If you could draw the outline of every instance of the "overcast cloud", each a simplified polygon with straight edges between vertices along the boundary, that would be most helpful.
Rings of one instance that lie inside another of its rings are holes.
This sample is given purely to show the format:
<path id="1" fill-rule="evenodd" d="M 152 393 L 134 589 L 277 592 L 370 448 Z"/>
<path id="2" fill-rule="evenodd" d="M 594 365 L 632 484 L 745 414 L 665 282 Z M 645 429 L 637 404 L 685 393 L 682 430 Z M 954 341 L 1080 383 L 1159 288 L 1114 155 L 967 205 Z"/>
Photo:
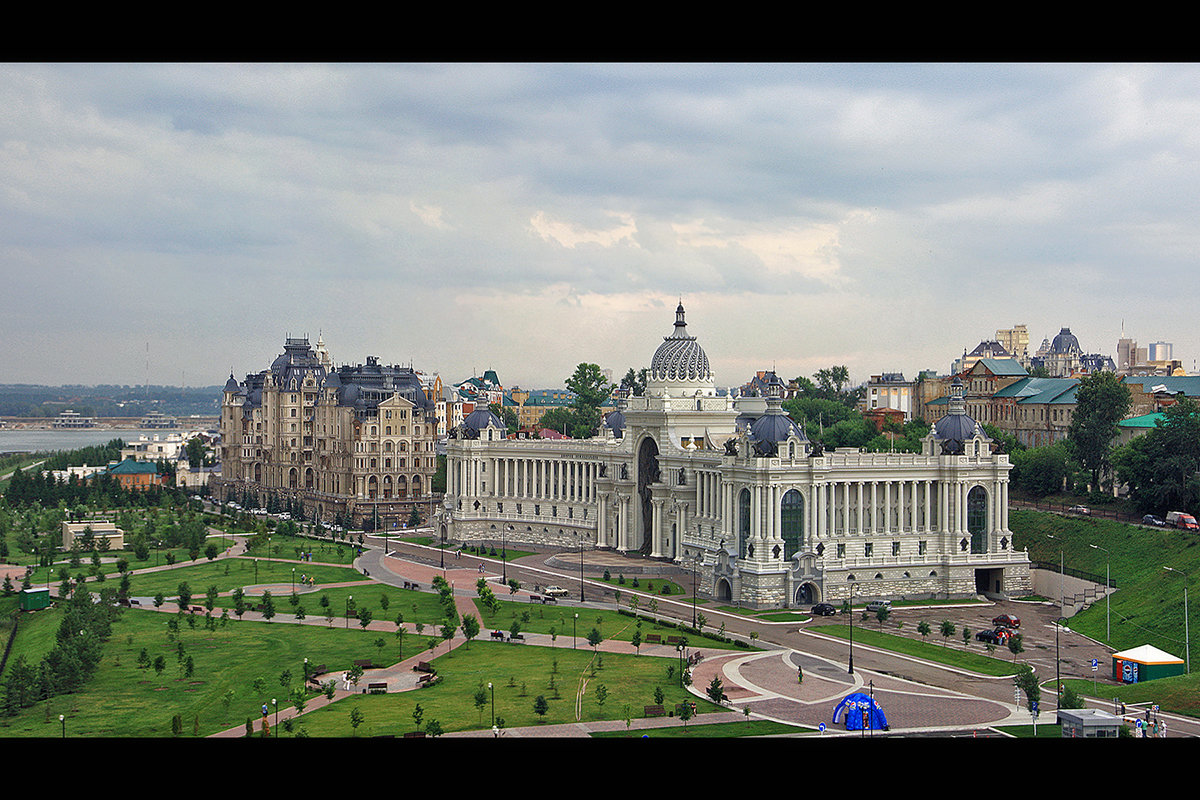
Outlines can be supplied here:
<path id="1" fill-rule="evenodd" d="M 1200 249 L 1200 65 L 679 64 L 157 65 L 0 65 L 0 382 L 213 384 L 267 367 L 289 335 L 323 336 L 336 362 L 361 363 L 368 354 L 460 380 L 491 367 L 507 385 L 556 388 L 581 360 L 623 372 L 648 365 L 681 297 L 720 385 L 741 384 L 757 369 L 777 368 L 786 378 L 845 363 L 856 383 L 879 371 L 938 369 L 1000 328 L 1026 323 L 1033 349 L 1067 325 L 1087 351 L 1113 355 L 1122 327 L 1141 344 L 1169 340 L 1190 371 L 1200 354 L 1195 258 Z"/>

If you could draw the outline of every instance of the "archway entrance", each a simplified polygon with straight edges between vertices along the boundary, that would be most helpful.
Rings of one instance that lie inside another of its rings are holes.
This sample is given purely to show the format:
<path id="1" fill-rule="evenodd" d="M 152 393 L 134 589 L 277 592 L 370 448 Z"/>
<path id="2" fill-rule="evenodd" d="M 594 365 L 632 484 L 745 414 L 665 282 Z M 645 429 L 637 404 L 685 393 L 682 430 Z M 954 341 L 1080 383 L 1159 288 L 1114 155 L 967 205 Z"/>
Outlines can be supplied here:
<path id="1" fill-rule="evenodd" d="M 811 582 L 806 582 L 797 587 L 794 598 L 794 603 L 798 606 L 816 604 L 818 595 L 816 588 Z"/>
<path id="2" fill-rule="evenodd" d="M 988 525 L 987 512 L 988 499 L 987 492 L 982 486 L 976 486 L 968 492 L 967 505 L 967 528 L 970 535 L 970 552 L 976 554 L 987 553 L 987 529 Z"/>
<path id="3" fill-rule="evenodd" d="M 722 578 L 717 581 L 715 588 L 715 596 L 718 601 L 723 601 L 728 602 L 732 601 L 732 590 L 729 582 L 726 578 Z"/>
<path id="4" fill-rule="evenodd" d="M 638 466 L 638 495 L 640 500 L 642 541 L 639 550 L 644 555 L 648 555 L 651 551 L 653 533 L 652 494 L 651 485 L 658 482 L 660 474 L 658 460 L 659 451 L 656 443 L 652 437 L 645 437 L 639 446 L 637 468 Z"/>

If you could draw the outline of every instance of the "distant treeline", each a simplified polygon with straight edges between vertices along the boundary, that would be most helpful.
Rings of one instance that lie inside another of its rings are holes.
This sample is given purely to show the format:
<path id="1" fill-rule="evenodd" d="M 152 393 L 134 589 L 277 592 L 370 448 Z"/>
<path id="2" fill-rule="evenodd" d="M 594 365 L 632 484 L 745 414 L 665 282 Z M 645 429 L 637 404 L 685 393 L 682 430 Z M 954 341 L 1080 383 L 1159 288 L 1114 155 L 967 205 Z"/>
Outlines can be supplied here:
<path id="1" fill-rule="evenodd" d="M 0 416 L 31 417 L 55 417 L 68 407 L 84 416 L 105 417 L 141 417 L 153 410 L 169 415 L 211 415 L 218 413 L 222 386 L 192 387 L 99 385 L 95 386 L 67 385 L 56 387 L 26 384 L 0 384 Z"/>

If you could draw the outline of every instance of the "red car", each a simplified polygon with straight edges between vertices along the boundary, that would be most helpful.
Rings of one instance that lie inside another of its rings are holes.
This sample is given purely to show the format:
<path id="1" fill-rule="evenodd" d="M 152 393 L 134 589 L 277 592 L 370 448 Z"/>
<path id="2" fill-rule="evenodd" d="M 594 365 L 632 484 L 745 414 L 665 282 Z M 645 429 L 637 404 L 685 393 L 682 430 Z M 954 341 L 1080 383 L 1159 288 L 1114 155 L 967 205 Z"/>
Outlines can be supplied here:
<path id="1" fill-rule="evenodd" d="M 1009 614 L 1002 614 L 992 619 L 992 625 L 999 627 L 1006 627 L 1012 629 L 1016 629 L 1020 627 L 1020 619 L 1013 615 Z"/>

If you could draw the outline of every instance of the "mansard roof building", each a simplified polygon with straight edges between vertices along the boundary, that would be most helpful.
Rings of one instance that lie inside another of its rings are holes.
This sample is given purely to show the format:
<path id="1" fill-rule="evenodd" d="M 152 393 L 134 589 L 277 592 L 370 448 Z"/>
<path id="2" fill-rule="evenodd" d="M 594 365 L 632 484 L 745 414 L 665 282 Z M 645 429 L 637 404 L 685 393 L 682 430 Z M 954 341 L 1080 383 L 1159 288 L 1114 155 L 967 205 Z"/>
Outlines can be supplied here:
<path id="1" fill-rule="evenodd" d="M 268 368 L 239 382 L 231 375 L 224 389 L 221 413 L 222 473 L 217 492 L 224 499 L 236 499 L 251 493 L 272 495 L 303 505 L 305 519 L 331 521 L 340 516 L 348 522 L 390 528 L 406 524 L 415 505 L 427 519 L 436 501 L 430 488 L 436 467 L 437 418 L 434 401 L 425 394 L 420 375 L 409 368 L 383 365 L 371 355 L 364 364 L 334 368 L 320 341 L 315 352 L 306 338 L 287 338 L 283 352 Z"/>
<path id="2" fill-rule="evenodd" d="M 783 607 L 864 597 L 966 597 L 978 594 L 1021 595 L 1032 592 L 1028 555 L 1014 549 L 1007 519 L 1009 461 L 966 413 L 961 381 L 952 386 L 948 412 L 933 427 L 920 454 L 865 453 L 855 450 L 821 451 L 783 411 L 781 386 L 769 383 L 767 396 L 735 399 L 716 393 L 707 353 L 688 331 L 682 304 L 678 305 L 674 328 L 651 357 L 645 395 L 626 398 L 591 440 L 506 440 L 501 424 L 481 417 L 464 421 L 448 442 L 447 492 L 438 519 L 440 534 L 459 542 L 522 542 L 536 545 L 598 548 L 696 566 L 702 595 L 755 607 Z"/>

